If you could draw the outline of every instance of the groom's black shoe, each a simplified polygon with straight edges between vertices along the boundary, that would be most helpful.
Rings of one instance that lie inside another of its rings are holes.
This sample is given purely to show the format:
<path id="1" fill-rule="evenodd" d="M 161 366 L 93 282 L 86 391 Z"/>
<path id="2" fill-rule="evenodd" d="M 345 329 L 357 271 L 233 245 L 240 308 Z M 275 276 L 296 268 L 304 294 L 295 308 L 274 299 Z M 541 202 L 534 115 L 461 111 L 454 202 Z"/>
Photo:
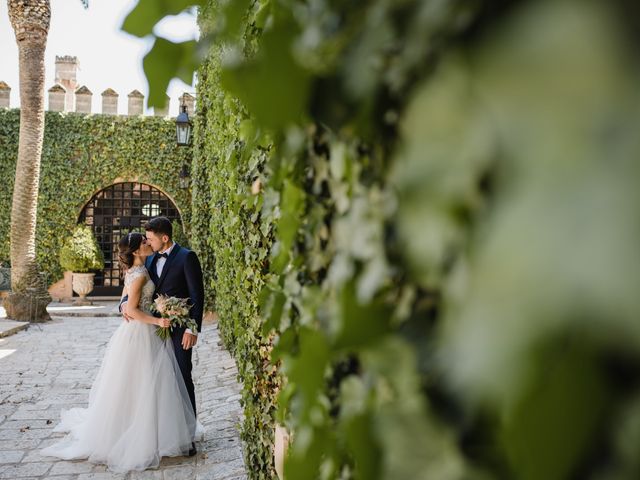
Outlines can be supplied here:
<path id="1" fill-rule="evenodd" d="M 191 448 L 188 453 L 188 457 L 192 457 L 196 455 L 197 454 L 197 450 L 195 445 L 192 441 Z"/>

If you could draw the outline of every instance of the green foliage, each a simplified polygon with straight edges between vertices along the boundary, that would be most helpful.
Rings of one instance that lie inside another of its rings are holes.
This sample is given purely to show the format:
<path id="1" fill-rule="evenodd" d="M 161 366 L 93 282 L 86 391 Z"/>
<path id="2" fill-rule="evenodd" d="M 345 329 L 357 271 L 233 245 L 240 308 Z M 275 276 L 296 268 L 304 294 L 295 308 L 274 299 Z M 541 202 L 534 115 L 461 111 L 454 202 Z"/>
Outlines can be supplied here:
<path id="1" fill-rule="evenodd" d="M 273 393 L 279 392 L 277 418 L 294 434 L 285 469 L 287 479 L 638 478 L 640 471 L 636 447 L 640 439 L 640 304 L 639 209 L 638 72 L 630 16 L 620 16 L 618 8 L 629 3 L 564 0 L 502 2 L 420 1 L 304 2 L 264 0 L 251 2 L 212 2 L 200 17 L 205 31 L 215 43 L 199 73 L 199 122 L 196 128 L 198 167 L 207 180 L 200 183 L 192 204 L 216 274 L 212 280 L 224 335 L 237 360 L 244 385 L 246 459 L 252 479 L 273 476 L 269 453 L 273 424 Z M 283 377 L 266 376 L 265 357 L 275 336 L 272 361 Z M 211 200 L 207 213 L 195 212 L 203 197 Z M 258 194 L 248 194 L 257 177 L 263 186 Z"/>
<path id="2" fill-rule="evenodd" d="M 280 421 L 287 424 L 295 438 L 287 466 L 287 478 L 314 478 L 321 469 L 325 479 L 351 474 L 373 478 L 423 478 L 426 452 L 434 473 L 465 471 L 452 438 L 421 402 L 421 378 L 412 339 L 393 334 L 392 319 L 405 321 L 416 297 L 416 288 L 401 278 L 386 259 L 385 231 L 389 228 L 393 195 L 384 185 L 387 172 L 383 145 L 365 145 L 354 135 L 339 135 L 320 127 L 278 129 L 301 121 L 308 106 L 308 73 L 296 60 L 290 45 L 303 27 L 287 15 L 263 38 L 254 27 L 265 13 L 278 8 L 267 2 L 252 2 L 245 14 L 246 29 L 234 50 L 245 52 L 247 63 L 225 60 L 221 48 L 212 48 L 208 62 L 199 70 L 199 105 L 206 120 L 196 126 L 196 161 L 211 159 L 204 168 L 215 181 L 201 189 L 216 207 L 210 214 L 209 244 L 216 268 L 212 282 L 223 333 L 239 365 L 245 411 L 243 430 L 247 462 L 252 478 L 273 478 L 272 459 L 275 396 L 281 379 L 264 375 L 266 357 L 255 352 L 269 352 L 270 326 L 280 333 L 275 358 L 281 361 L 285 387 L 280 396 Z M 266 143 L 261 127 L 273 128 L 278 145 L 268 163 L 255 172 L 251 161 Z M 201 16 L 201 23 L 215 33 L 219 15 Z M 266 186 L 257 199 L 247 193 L 257 178 Z M 433 307 L 425 308 L 423 295 L 418 315 L 432 315 Z M 194 192 L 194 226 L 200 213 L 195 207 L 201 192 Z M 322 101 L 340 103 L 339 90 Z M 250 202 L 259 208 L 245 213 L 240 207 Z M 242 283 L 237 272 L 243 272 L 254 281 Z M 375 400 L 379 390 L 386 390 L 385 401 Z M 234 100 L 237 94 L 251 116 Z M 229 16 L 229 4 L 220 8 Z M 239 192 L 227 189 L 239 184 Z M 225 93 L 219 82 L 234 94 Z M 247 271 L 247 260 L 255 262 Z M 401 366 L 400 374 L 390 367 Z M 223 29 L 218 35 L 228 38 Z"/>
<path id="3" fill-rule="evenodd" d="M 168 88 L 169 83 L 174 76 L 178 78 L 188 85 L 192 84 L 193 80 L 193 72 L 197 65 L 189 61 L 195 56 L 196 41 L 188 41 L 175 43 L 158 36 L 155 40 L 151 49 L 145 56 L 143 62 L 143 66 L 146 76 L 157 78 L 160 85 L 164 86 L 164 90 L 150 90 L 148 105 L 158 108 L 164 108 L 167 100 L 166 92 Z"/>
<path id="4" fill-rule="evenodd" d="M 262 125 L 272 128 L 282 128 L 293 122 L 302 119 L 309 93 L 307 74 L 297 63 L 289 46 L 298 32 L 287 24 L 278 23 L 276 27 L 268 31 L 261 39 L 259 53 L 248 62 L 228 65 L 223 74 L 223 86 L 238 97 L 252 114 Z M 263 94 L 269 92 L 268 96 Z"/>
<path id="5" fill-rule="evenodd" d="M 279 379 L 276 375 L 276 368 L 270 364 L 271 340 L 261 334 L 262 321 L 259 312 L 259 295 L 263 286 L 271 237 L 270 229 L 263 229 L 259 218 L 263 200 L 260 194 L 251 194 L 251 187 L 259 178 L 270 153 L 269 144 L 253 126 L 240 102 L 221 88 L 220 49 L 214 48 L 199 70 L 198 99 L 194 136 L 192 243 L 199 253 L 203 268 L 207 290 L 216 296 L 207 298 L 208 306 L 215 304 L 223 340 L 235 357 L 243 386 L 241 402 L 246 413 L 240 431 L 244 442 L 247 465 L 251 465 L 253 478 L 268 479 L 275 474 L 272 463 L 273 434 L 272 430 Z M 206 28 L 205 17 L 210 11 L 202 11 L 201 20 Z"/>
<path id="6" fill-rule="evenodd" d="M 174 0 L 170 2 L 160 2 L 153 0 L 139 0 L 134 8 L 125 19 L 122 28 L 124 31 L 142 38 L 153 33 L 153 27 L 167 15 L 177 15 L 186 10 L 190 7 L 204 4 L 204 1 L 190 0 Z"/>
<path id="7" fill-rule="evenodd" d="M 192 152 L 190 148 L 177 147 L 175 140 L 175 125 L 173 121 L 157 117 L 133 117 L 46 112 L 41 171 L 36 238 L 37 261 L 51 283 L 62 277 L 63 271 L 59 263 L 59 253 L 64 242 L 77 223 L 82 209 L 96 192 L 114 183 L 124 181 L 138 181 L 156 186 L 168 195 L 177 205 L 187 226 L 190 220 L 191 191 L 180 187 L 177 173 L 184 164 L 190 164 Z M 18 145 L 19 110 L 0 109 L 0 176 L 4 187 L 0 189 L 0 210 L 8 213 L 0 217 L 0 261 L 8 261 L 11 201 Z"/>
<path id="8" fill-rule="evenodd" d="M 184 247 L 190 248 L 190 242 L 188 237 L 182 224 L 176 220 L 172 220 L 172 231 L 173 233 L 172 238 L 175 242 Z"/>
<path id="9" fill-rule="evenodd" d="M 79 225 L 73 229 L 71 236 L 66 239 L 60 251 L 60 265 L 64 270 L 79 273 L 86 273 L 92 270 L 99 270 L 104 268 L 104 257 L 91 228 L 84 225 Z"/>
<path id="10" fill-rule="evenodd" d="M 187 84 L 192 84 L 194 72 L 198 65 L 198 58 L 196 41 L 173 42 L 162 37 L 156 36 L 153 30 L 154 25 L 167 15 L 177 15 L 190 8 L 206 4 L 205 0 L 183 0 L 167 2 L 158 2 L 154 0 L 140 0 L 134 8 L 126 17 L 121 28 L 128 33 L 140 37 L 151 35 L 154 39 L 153 45 L 144 58 L 143 65 L 146 77 L 155 79 L 150 85 L 148 105 L 158 108 L 164 108 L 166 101 L 166 93 L 168 85 L 172 78 L 179 78 Z"/>

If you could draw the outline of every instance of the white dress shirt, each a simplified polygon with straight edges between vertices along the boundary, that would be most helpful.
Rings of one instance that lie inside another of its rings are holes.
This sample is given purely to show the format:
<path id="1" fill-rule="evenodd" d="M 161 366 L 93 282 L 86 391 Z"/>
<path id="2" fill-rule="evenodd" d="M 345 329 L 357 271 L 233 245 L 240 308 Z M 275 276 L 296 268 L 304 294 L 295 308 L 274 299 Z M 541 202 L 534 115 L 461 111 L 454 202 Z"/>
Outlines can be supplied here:
<path id="1" fill-rule="evenodd" d="M 158 278 L 160 278 L 162 274 L 163 268 L 167 260 L 167 258 L 161 257 L 157 259 L 156 266 L 156 270 Z M 169 248 L 162 252 L 157 252 L 160 253 L 165 253 L 169 256 L 172 250 L 175 245 L 175 243 L 173 243 Z"/>

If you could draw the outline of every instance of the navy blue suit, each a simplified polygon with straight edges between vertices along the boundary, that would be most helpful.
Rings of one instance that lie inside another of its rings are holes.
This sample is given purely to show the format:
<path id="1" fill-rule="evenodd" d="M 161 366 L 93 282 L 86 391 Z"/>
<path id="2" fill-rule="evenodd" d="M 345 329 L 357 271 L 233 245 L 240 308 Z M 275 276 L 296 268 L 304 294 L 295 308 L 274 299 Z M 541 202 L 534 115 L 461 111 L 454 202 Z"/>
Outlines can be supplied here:
<path id="1" fill-rule="evenodd" d="M 201 330 L 204 306 L 204 291 L 202 271 L 199 261 L 195 252 L 181 246 L 175 243 L 163 267 L 161 278 L 157 277 L 156 264 L 159 255 L 155 254 L 147 258 L 145 265 L 155 286 L 154 299 L 160 295 L 164 295 L 181 298 L 188 298 L 191 305 L 190 316 L 198 324 L 198 333 Z M 175 355 L 183 377 L 195 413 L 196 412 L 195 393 L 192 378 L 192 349 L 186 350 L 182 349 L 182 337 L 186 328 L 177 328 L 172 331 L 171 337 L 174 347 Z"/>
<path id="2" fill-rule="evenodd" d="M 190 310 L 190 316 L 198 324 L 198 333 L 201 330 L 204 306 L 204 291 L 202 271 L 196 253 L 175 243 L 163 267 L 161 278 L 157 277 L 156 263 L 159 255 L 155 254 L 146 259 L 145 265 L 155 286 L 154 299 L 161 294 L 179 298 L 189 298 L 189 302 L 192 306 Z M 192 349 L 184 350 L 182 346 L 182 338 L 186 328 L 177 328 L 172 331 L 171 338 L 174 348 L 176 359 L 180 369 L 195 413 L 196 409 L 195 394 L 192 376 Z M 121 304 L 127 301 L 128 295 L 122 299 Z"/>

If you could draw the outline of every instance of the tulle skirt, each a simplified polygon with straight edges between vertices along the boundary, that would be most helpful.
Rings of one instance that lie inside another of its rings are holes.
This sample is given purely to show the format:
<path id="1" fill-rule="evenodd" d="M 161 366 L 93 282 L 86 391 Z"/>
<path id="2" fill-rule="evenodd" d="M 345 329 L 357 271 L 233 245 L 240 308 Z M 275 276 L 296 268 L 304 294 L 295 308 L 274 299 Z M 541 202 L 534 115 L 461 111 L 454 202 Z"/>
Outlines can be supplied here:
<path id="1" fill-rule="evenodd" d="M 106 464 L 114 473 L 157 467 L 162 456 L 178 456 L 187 454 L 196 435 L 196 419 L 170 341 L 163 342 L 155 333 L 155 327 L 141 322 L 122 322 L 110 340 L 101 367 L 90 391 L 88 409 L 75 408 L 61 412 L 61 421 L 53 431 L 70 433 L 58 442 L 42 450 L 41 454 L 66 459 L 87 459 L 93 463 Z"/>

